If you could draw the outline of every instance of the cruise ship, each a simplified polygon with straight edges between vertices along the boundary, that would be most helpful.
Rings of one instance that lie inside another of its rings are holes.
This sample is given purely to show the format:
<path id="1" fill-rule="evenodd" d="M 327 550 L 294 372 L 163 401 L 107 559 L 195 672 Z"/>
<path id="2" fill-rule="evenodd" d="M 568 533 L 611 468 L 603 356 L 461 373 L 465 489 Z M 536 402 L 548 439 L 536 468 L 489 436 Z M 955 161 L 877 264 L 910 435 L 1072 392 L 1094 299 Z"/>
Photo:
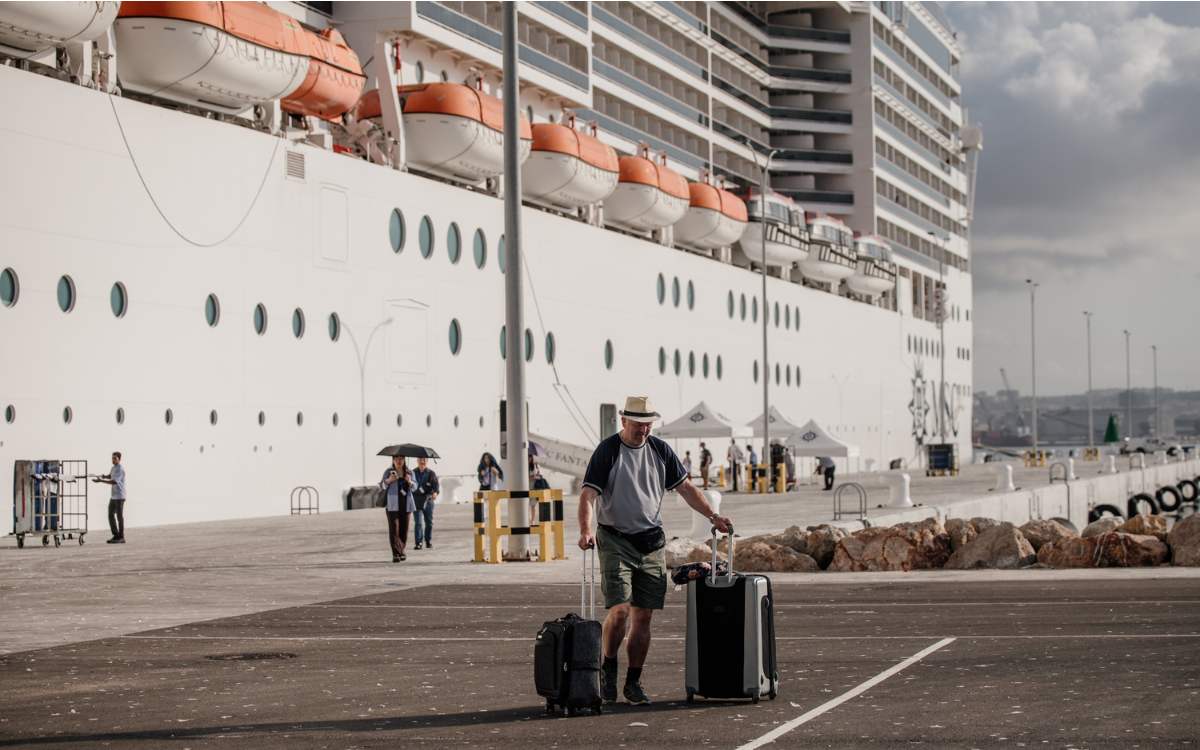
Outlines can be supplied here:
<path id="1" fill-rule="evenodd" d="M 741 430 L 762 414 L 764 378 L 772 408 L 798 425 L 813 420 L 862 455 L 850 470 L 920 466 L 925 445 L 950 442 L 969 455 L 972 377 L 971 191 L 981 134 L 965 117 L 957 75 L 963 51 L 939 4 L 914 2 L 519 2 L 525 332 L 522 352 L 505 352 L 501 2 L 0 2 L 0 86 L 6 107 L 0 142 L 6 163 L 0 203 L 0 322 L 8 365 L 0 382 L 0 460 L 87 459 L 99 474 L 118 450 L 127 469 L 129 526 L 288 514 L 294 487 L 316 488 L 322 511 L 343 509 L 349 488 L 376 483 L 386 464 L 375 453 L 384 445 L 409 441 L 437 449 L 439 474 L 472 482 L 481 452 L 501 452 L 506 355 L 525 357 L 530 433 L 585 451 L 618 428 L 617 410 L 628 395 L 649 395 L 668 422 L 705 403 Z M 92 489 L 92 528 L 102 528 L 106 493 Z M 720 462 L 729 438 L 708 440 Z M 765 315 L 770 359 L 762 361 Z"/>

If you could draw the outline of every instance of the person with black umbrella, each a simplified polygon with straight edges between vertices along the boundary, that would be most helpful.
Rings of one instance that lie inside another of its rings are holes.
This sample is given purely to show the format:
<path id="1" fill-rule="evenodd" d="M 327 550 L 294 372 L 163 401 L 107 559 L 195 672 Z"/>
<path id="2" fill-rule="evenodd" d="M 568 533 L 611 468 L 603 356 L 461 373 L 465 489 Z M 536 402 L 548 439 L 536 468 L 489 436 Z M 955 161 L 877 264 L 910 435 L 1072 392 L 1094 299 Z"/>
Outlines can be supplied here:
<path id="1" fill-rule="evenodd" d="M 386 511 L 389 539 L 393 554 L 393 563 L 406 560 L 405 550 L 407 543 L 410 514 L 416 509 L 412 492 L 414 480 L 413 473 L 407 468 L 405 457 L 401 455 L 393 455 L 392 464 L 384 473 L 379 486 L 386 492 Z"/>

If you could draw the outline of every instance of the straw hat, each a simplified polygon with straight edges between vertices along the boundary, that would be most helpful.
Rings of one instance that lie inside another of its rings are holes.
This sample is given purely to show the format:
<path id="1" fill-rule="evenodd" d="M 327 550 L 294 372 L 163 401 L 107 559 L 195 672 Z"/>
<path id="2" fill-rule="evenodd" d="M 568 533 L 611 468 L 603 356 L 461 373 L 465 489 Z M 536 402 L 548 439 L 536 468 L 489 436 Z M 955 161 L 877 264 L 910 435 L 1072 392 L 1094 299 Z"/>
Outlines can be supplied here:
<path id="1" fill-rule="evenodd" d="M 656 412 L 650 398 L 648 397 L 628 397 L 626 402 L 625 409 L 619 412 L 621 416 L 632 421 L 648 423 L 653 422 L 661 418 L 660 414 Z"/>

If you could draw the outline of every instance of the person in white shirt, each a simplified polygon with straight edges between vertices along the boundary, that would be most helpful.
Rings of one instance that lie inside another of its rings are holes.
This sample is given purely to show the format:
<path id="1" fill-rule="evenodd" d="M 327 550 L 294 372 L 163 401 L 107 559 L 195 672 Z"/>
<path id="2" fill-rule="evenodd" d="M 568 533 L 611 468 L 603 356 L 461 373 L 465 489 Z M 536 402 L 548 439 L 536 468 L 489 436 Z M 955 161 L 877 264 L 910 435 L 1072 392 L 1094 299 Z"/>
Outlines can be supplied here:
<path id="1" fill-rule="evenodd" d="M 738 492 L 738 479 L 740 464 L 743 458 L 743 454 L 732 438 L 731 444 L 727 451 L 727 460 L 730 467 L 730 472 L 732 479 L 732 492 Z"/>
<path id="2" fill-rule="evenodd" d="M 125 471 L 121 464 L 121 452 L 113 452 L 111 459 L 113 467 L 112 471 L 108 474 L 98 478 L 95 481 L 112 485 L 111 496 L 108 511 L 108 516 L 112 537 L 107 543 L 125 543 L 124 531 L 123 508 L 126 499 L 125 478 Z"/>

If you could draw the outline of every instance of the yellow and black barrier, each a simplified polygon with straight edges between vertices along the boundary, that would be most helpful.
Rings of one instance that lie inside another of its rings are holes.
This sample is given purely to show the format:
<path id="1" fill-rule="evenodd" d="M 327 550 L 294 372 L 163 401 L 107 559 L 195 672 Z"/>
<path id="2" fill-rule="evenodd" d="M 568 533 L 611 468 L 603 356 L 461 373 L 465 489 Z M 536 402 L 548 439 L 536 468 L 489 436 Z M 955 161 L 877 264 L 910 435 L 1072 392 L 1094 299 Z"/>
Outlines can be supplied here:
<path id="1" fill-rule="evenodd" d="M 1100 449 L 1092 447 L 1094 448 L 1087 448 L 1083 449 L 1083 455 L 1082 459 L 1085 461 L 1096 461 L 1100 460 Z"/>
<path id="2" fill-rule="evenodd" d="M 747 492 L 763 494 L 768 492 L 772 483 L 770 478 L 771 468 L 769 464 L 747 465 Z M 773 491 L 777 493 L 786 493 L 786 466 L 783 462 L 775 465 L 775 474 Z"/>
<path id="3" fill-rule="evenodd" d="M 1040 450 L 1031 450 L 1022 452 L 1025 467 L 1044 467 L 1048 452 Z"/>
<path id="4" fill-rule="evenodd" d="M 538 562 L 565 558 L 564 502 L 561 489 L 524 491 L 478 491 L 473 493 L 475 537 L 473 562 L 504 563 L 500 542 L 504 536 L 533 535 L 539 538 Z M 527 499 L 537 502 L 537 512 L 530 527 L 513 527 L 500 524 L 500 502 L 510 499 Z"/>

